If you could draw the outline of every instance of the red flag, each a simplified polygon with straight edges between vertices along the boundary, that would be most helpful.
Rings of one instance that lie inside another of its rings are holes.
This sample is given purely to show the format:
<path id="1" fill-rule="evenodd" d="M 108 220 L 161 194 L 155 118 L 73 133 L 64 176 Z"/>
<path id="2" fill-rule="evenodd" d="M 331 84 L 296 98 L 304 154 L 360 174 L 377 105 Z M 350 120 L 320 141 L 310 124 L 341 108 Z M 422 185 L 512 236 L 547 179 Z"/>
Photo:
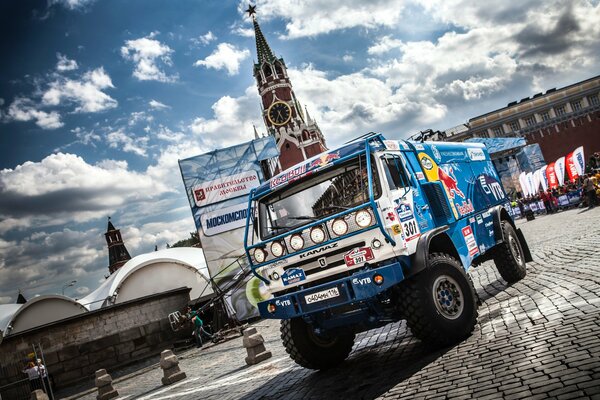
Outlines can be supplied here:
<path id="1" fill-rule="evenodd" d="M 553 189 L 558 187 L 558 180 L 555 171 L 555 163 L 549 163 L 547 167 L 546 172 L 548 180 L 548 184 L 549 188 Z"/>
<path id="2" fill-rule="evenodd" d="M 566 160 L 566 168 L 569 178 L 571 181 L 575 181 L 579 176 L 575 163 L 574 157 L 574 153 L 572 152 L 567 155 Z"/>

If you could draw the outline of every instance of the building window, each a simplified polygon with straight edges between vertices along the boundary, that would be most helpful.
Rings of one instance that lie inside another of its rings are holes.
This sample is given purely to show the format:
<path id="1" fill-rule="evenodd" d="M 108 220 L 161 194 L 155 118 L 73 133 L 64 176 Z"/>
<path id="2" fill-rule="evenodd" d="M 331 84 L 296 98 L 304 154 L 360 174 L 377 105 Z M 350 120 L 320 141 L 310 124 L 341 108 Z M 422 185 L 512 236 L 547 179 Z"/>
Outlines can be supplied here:
<path id="1" fill-rule="evenodd" d="M 503 136 L 504 134 L 504 130 L 502 125 L 498 126 L 497 126 L 492 129 L 493 132 L 496 137 Z"/>
<path id="2" fill-rule="evenodd" d="M 540 115 L 543 121 L 547 121 L 551 119 L 549 111 L 545 111 L 541 113 L 540 114 Z"/>
<path id="3" fill-rule="evenodd" d="M 598 94 L 595 94 L 588 96 L 588 100 L 590 105 L 598 105 L 600 104 L 600 100 Z"/>
<path id="4" fill-rule="evenodd" d="M 558 116 L 562 116 L 562 115 L 566 114 L 566 110 L 565 105 L 555 106 L 555 114 Z"/>
<path id="5" fill-rule="evenodd" d="M 536 121 L 535 116 L 531 115 L 524 119 L 525 121 L 526 126 L 532 126 L 536 124 Z"/>
<path id="6" fill-rule="evenodd" d="M 516 121 L 511 121 L 509 124 L 510 128 L 512 132 L 518 132 L 516 131 L 520 130 L 520 125 L 518 120 L 514 120 Z"/>
<path id="7" fill-rule="evenodd" d="M 571 106 L 573 110 L 574 111 L 578 111 L 582 109 L 582 107 L 581 100 L 576 100 L 571 102 Z"/>

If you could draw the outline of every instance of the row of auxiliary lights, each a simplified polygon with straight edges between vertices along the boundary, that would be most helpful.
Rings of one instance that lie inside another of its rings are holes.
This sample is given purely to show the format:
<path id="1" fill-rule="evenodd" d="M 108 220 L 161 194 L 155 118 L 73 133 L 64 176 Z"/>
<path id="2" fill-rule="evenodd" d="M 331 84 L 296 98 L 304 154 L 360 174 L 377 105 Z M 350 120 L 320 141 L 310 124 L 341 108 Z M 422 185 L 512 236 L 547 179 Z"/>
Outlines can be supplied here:
<path id="1" fill-rule="evenodd" d="M 356 224 L 361 228 L 365 228 L 371 225 L 372 221 L 372 215 L 365 209 L 356 212 L 355 217 Z M 309 237 L 314 244 L 319 244 L 324 242 L 326 238 L 326 233 L 322 226 L 316 226 L 310 229 Z M 333 221 L 332 226 L 333 233 L 338 236 L 343 236 L 349 231 L 348 223 L 342 218 L 338 218 Z M 297 233 L 290 236 L 290 246 L 295 251 L 299 251 L 305 247 L 305 241 L 301 234 Z M 275 257 L 281 257 L 285 253 L 284 244 L 280 241 L 273 241 L 270 246 L 271 254 Z M 261 263 L 266 260 L 268 253 L 264 248 L 256 248 L 253 255 L 256 262 Z"/>

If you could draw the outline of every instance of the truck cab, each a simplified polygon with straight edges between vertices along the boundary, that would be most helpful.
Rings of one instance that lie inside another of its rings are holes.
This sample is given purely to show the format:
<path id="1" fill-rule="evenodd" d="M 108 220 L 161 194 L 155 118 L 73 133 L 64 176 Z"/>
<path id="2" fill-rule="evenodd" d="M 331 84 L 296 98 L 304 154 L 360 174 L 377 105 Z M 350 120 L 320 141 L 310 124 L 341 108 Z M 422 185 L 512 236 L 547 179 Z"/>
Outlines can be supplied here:
<path id="1" fill-rule="evenodd" d="M 344 360 L 350 352 L 356 333 L 405 318 L 414 334 L 422 340 L 442 345 L 460 340 L 472 332 L 476 322 L 478 300 L 468 274 L 469 267 L 493 258 L 504 280 L 514 282 L 525 276 L 525 263 L 531 258 L 525 239 L 512 220 L 510 205 L 484 145 L 472 143 L 417 143 L 400 140 L 387 140 L 380 134 L 373 134 L 317 156 L 286 170 L 251 192 L 249 199 L 245 238 L 246 253 L 253 272 L 260 281 L 265 300 L 257 304 L 261 317 L 282 319 L 282 339 L 289 354 L 297 363 L 307 368 L 326 369 Z"/>

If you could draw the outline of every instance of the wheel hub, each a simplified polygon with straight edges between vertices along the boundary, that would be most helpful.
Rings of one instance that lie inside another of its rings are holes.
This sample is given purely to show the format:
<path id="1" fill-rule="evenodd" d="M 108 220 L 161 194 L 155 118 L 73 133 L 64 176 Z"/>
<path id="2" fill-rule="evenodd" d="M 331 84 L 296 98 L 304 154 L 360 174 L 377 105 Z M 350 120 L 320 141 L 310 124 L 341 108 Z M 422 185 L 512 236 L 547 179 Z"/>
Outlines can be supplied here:
<path id="1" fill-rule="evenodd" d="M 522 264 L 522 260 L 521 253 L 519 246 L 516 239 L 511 235 L 509 235 L 508 239 L 509 243 L 509 247 L 512 254 L 516 262 L 520 265 Z"/>
<path id="2" fill-rule="evenodd" d="M 459 285 L 454 279 L 446 275 L 442 275 L 436 279 L 433 285 L 433 299 L 437 310 L 445 317 L 449 319 L 456 319 L 461 315 L 464 308 L 464 297 Z"/>

